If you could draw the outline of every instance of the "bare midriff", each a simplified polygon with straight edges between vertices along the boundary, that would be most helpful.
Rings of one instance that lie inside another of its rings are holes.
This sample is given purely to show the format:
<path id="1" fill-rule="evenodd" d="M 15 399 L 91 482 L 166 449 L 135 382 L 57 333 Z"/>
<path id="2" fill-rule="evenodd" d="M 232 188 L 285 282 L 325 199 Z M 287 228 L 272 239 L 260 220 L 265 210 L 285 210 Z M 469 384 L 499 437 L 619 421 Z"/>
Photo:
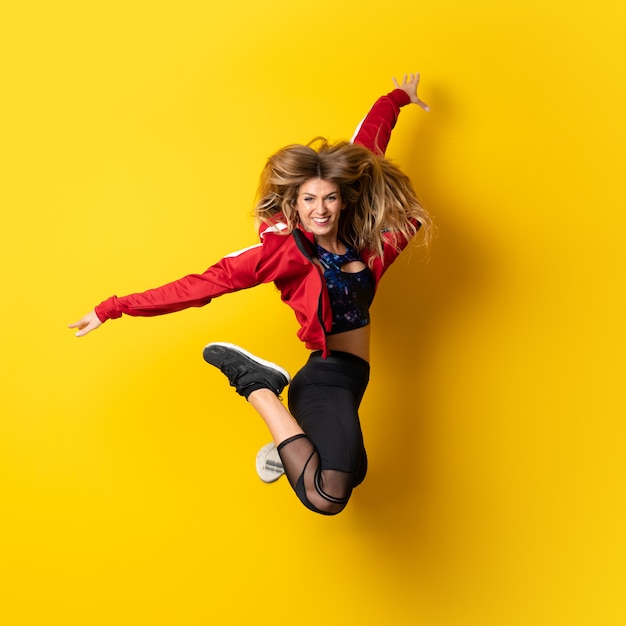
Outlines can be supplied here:
<path id="1" fill-rule="evenodd" d="M 363 327 L 345 332 L 327 336 L 327 345 L 330 352 L 335 351 L 341 351 L 356 355 L 369 363 L 370 341 L 370 324 Z"/>

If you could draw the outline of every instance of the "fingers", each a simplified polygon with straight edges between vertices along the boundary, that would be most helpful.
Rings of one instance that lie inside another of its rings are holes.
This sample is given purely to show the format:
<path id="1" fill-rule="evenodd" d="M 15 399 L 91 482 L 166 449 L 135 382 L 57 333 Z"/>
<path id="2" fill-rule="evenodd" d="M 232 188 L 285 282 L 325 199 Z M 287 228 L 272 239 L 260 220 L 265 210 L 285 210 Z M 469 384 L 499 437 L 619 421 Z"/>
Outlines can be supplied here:
<path id="1" fill-rule="evenodd" d="M 89 313 L 82 318 L 78 321 L 68 325 L 69 328 L 73 329 L 77 328 L 78 330 L 75 334 L 76 337 L 81 337 L 85 335 L 99 327 L 102 323 L 96 315 L 95 311 Z"/>
<path id="2" fill-rule="evenodd" d="M 416 72 L 417 73 L 405 74 L 403 76 L 402 83 L 399 83 L 397 79 L 393 76 L 392 79 L 393 83 L 396 88 L 414 87 L 416 90 L 419 83 L 420 78 L 420 74 Z"/>
<path id="3" fill-rule="evenodd" d="M 87 323 L 79 323 L 77 327 L 80 329 L 75 334 L 76 337 L 82 337 L 98 327 L 99 325 L 92 322 Z"/>
<path id="4" fill-rule="evenodd" d="M 420 78 L 420 74 L 417 72 L 411 75 L 411 84 L 415 84 L 416 100 L 416 104 L 422 108 L 426 112 L 430 111 L 430 107 L 423 101 L 417 97 L 417 89 L 419 84 Z"/>
<path id="5" fill-rule="evenodd" d="M 417 72 L 409 74 L 404 74 L 403 77 L 402 85 L 405 85 L 415 83 L 419 83 L 420 76 L 421 75 Z M 397 81 L 395 77 L 393 77 L 393 81 L 396 86 L 400 86 Z"/>
<path id="6" fill-rule="evenodd" d="M 71 329 L 79 328 L 79 329 L 75 334 L 76 337 L 81 337 L 88 333 L 90 329 L 89 328 L 89 323 L 84 318 L 67 326 Z"/>
<path id="7" fill-rule="evenodd" d="M 397 79 L 393 76 L 392 79 L 393 83 L 396 88 L 401 88 L 408 85 L 414 81 L 414 74 L 410 74 L 411 78 L 409 81 L 407 73 L 403 75 L 402 83 L 399 83 Z"/>
<path id="8" fill-rule="evenodd" d="M 421 107 L 424 111 L 428 112 L 430 111 L 430 107 L 424 102 L 422 100 L 418 99 L 416 104 Z"/>
<path id="9" fill-rule="evenodd" d="M 403 89 L 409 96 L 411 102 L 416 104 L 421 107 L 425 111 L 430 111 L 430 107 L 417 96 L 417 91 L 420 79 L 420 74 L 417 72 L 408 74 L 404 74 L 401 83 L 394 77 L 392 78 L 395 88 Z"/>
<path id="10" fill-rule="evenodd" d="M 407 84 L 415 85 L 416 89 L 418 85 L 420 78 L 420 74 L 416 72 L 417 73 L 412 73 L 410 74 L 408 79 L 407 80 Z"/>

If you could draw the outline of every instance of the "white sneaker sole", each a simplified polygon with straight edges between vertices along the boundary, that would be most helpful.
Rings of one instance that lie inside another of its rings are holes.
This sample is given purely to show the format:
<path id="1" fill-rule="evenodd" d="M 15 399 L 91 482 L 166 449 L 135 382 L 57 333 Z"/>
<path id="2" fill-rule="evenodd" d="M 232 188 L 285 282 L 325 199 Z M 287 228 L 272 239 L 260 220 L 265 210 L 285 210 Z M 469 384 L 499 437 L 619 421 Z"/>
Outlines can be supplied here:
<path id="1" fill-rule="evenodd" d="M 259 477 L 264 483 L 272 483 L 279 479 L 285 472 L 278 452 L 274 443 L 269 443 L 261 448 L 257 454 L 256 459 L 256 470 Z"/>

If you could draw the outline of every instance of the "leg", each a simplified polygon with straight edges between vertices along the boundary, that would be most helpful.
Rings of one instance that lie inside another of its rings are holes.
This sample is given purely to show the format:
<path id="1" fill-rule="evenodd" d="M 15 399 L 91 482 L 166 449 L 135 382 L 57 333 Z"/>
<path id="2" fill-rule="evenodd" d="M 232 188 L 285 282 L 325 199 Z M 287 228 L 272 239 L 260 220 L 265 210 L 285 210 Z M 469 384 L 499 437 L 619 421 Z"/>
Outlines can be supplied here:
<path id="1" fill-rule="evenodd" d="M 237 346 L 226 343 L 211 343 L 204 348 L 203 357 L 209 363 L 219 368 L 228 378 L 231 386 L 235 387 L 238 393 L 246 398 L 264 420 L 276 445 L 280 444 L 283 440 L 304 433 L 278 398 L 284 387 L 290 382 L 289 374 L 277 365 L 261 359 Z"/>
<path id="2" fill-rule="evenodd" d="M 289 381 L 289 375 L 276 365 L 262 360 L 236 346 L 221 343 L 208 345 L 204 351 L 204 359 L 222 371 L 240 395 L 245 396 L 265 422 L 274 440 L 290 483 L 303 504 L 315 512 L 330 515 L 338 513 L 345 507 L 353 489 L 364 477 L 365 467 L 363 463 L 365 456 L 357 410 L 369 377 L 369 365 L 357 357 L 348 354 L 349 359 L 323 359 L 315 354 L 299 373 L 296 393 L 290 393 L 290 407 L 296 421 L 277 396 Z"/>
<path id="3" fill-rule="evenodd" d="M 267 426 L 277 447 L 285 440 L 300 435 L 304 435 L 304 432 L 279 399 L 270 389 L 259 389 L 248 395 L 248 401 L 259 414 Z"/>
<path id="4" fill-rule="evenodd" d="M 324 514 L 336 514 L 345 508 L 354 487 L 362 481 L 365 475 L 367 464 L 358 414 L 358 408 L 369 378 L 369 364 L 355 356 L 335 353 L 326 360 L 314 353 L 305 366 L 295 377 L 289 391 L 289 408 L 306 434 L 292 437 L 282 442 L 278 447 L 289 481 L 303 504 L 312 510 Z"/>

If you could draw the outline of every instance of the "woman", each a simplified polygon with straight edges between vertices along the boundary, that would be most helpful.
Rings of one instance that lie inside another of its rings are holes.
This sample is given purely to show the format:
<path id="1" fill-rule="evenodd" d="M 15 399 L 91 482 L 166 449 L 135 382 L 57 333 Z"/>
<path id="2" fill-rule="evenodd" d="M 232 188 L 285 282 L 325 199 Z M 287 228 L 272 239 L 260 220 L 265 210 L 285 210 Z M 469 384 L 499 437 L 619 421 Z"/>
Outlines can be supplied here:
<path id="1" fill-rule="evenodd" d="M 287 371 L 228 343 L 212 343 L 204 348 L 204 360 L 222 370 L 239 394 L 245 397 L 266 423 L 274 442 L 261 451 L 261 465 L 282 467 L 301 502 L 316 513 L 332 515 L 344 510 L 354 487 L 362 482 L 368 465 L 357 411 L 369 379 L 370 308 L 380 277 L 421 227 L 427 242 L 430 230 L 430 219 L 417 200 L 408 178 L 383 156 L 401 107 L 410 103 L 429 109 L 416 95 L 420 74 L 410 74 L 400 83 L 394 79 L 395 90 L 377 101 L 359 127 L 352 143 L 342 142 L 332 145 L 319 139 L 306 146 L 290 145 L 270 157 L 262 173 L 255 213 L 262 243 L 228 255 L 199 275 L 190 275 L 162 287 L 122 298 L 110 297 L 69 328 L 78 328 L 77 336 L 84 336 L 107 320 L 126 315 L 152 316 L 206 304 L 218 296 L 273 280 L 284 302 L 293 308 L 300 326 L 298 336 L 313 353 L 290 384 L 287 410 L 278 396 L 290 381 Z M 269 482 L 266 471 L 259 474 Z"/>

